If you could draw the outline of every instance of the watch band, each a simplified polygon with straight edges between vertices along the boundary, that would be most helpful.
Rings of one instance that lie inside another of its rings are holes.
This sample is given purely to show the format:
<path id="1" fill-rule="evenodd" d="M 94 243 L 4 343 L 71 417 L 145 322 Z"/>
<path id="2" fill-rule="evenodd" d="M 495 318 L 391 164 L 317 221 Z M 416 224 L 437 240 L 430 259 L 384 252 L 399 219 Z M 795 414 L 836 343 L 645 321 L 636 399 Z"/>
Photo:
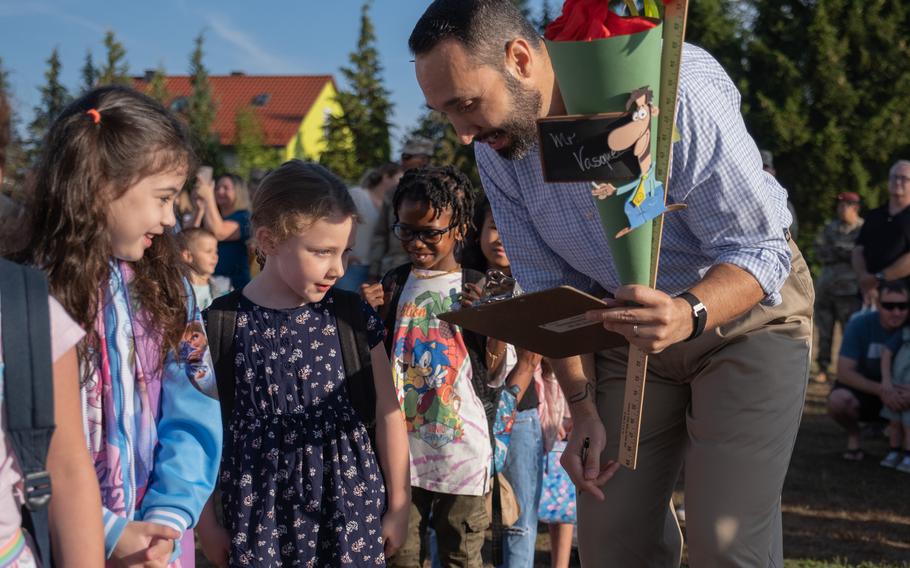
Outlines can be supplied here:
<path id="1" fill-rule="evenodd" d="M 693 329 L 693 333 L 684 341 L 690 341 L 702 335 L 706 327 L 707 319 L 707 310 L 703 303 L 694 295 L 689 292 L 682 292 L 677 297 L 685 300 L 692 307 Z"/>

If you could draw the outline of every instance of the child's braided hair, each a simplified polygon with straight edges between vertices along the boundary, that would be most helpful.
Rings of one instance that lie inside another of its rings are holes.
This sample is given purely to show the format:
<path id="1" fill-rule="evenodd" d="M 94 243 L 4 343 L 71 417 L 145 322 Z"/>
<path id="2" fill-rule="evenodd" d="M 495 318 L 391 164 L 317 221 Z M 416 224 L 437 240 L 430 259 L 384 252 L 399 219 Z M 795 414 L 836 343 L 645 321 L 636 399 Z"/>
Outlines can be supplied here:
<path id="1" fill-rule="evenodd" d="M 467 176 L 453 166 L 423 167 L 407 171 L 400 180 L 393 197 L 393 204 L 396 221 L 398 221 L 398 212 L 402 202 L 406 200 L 430 204 L 437 219 L 445 209 L 450 208 L 452 212 L 452 224 L 461 229 L 458 233 L 460 239 L 464 239 L 464 234 L 473 227 L 473 219 L 475 192 L 471 183 Z"/>

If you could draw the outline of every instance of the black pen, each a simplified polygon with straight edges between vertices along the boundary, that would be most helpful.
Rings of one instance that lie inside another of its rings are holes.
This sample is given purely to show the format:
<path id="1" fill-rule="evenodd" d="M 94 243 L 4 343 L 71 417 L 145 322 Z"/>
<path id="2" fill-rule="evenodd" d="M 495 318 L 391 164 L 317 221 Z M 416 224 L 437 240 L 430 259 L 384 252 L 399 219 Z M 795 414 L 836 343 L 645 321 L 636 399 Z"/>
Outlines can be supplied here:
<path id="1" fill-rule="evenodd" d="M 587 458 L 590 444 L 590 437 L 585 437 L 583 441 L 581 452 L 581 458 L 582 466 L 584 467 L 586 463 Z"/>

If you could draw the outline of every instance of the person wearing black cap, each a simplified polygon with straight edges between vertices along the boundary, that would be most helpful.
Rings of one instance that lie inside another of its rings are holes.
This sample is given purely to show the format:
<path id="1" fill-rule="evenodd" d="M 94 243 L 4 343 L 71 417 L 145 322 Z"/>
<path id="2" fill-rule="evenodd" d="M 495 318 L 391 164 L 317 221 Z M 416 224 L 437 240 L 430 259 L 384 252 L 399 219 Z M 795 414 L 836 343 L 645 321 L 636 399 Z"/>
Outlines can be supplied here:
<path id="1" fill-rule="evenodd" d="M 828 369 L 831 361 L 832 338 L 836 321 L 843 330 L 850 316 L 861 307 L 857 275 L 851 264 L 852 254 L 856 239 L 864 222 L 859 215 L 861 200 L 859 194 L 852 192 L 841 192 L 837 198 L 837 218 L 829 222 L 818 235 L 814 243 L 816 258 L 822 265 L 820 276 L 815 281 L 816 292 L 815 305 L 815 315 L 816 327 L 819 338 L 819 347 L 816 357 L 818 369 L 815 381 L 826 382 Z"/>

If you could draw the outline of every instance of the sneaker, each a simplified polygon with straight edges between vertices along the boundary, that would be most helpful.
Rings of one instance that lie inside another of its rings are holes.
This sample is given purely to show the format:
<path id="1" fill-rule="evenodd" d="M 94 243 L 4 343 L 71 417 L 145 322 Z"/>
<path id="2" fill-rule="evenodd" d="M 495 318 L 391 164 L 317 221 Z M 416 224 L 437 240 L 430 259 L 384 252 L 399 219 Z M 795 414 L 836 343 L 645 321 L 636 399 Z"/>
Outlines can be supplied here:
<path id="1" fill-rule="evenodd" d="M 902 461 L 902 457 L 904 457 L 904 461 L 908 461 L 908 464 L 910 464 L 910 457 L 902 456 L 901 452 L 897 450 L 891 450 L 879 464 L 883 467 L 893 469 L 897 467 Z"/>
<path id="2" fill-rule="evenodd" d="M 895 470 L 906 473 L 910 473 L 910 454 L 905 454 L 899 464 L 896 465 Z"/>

